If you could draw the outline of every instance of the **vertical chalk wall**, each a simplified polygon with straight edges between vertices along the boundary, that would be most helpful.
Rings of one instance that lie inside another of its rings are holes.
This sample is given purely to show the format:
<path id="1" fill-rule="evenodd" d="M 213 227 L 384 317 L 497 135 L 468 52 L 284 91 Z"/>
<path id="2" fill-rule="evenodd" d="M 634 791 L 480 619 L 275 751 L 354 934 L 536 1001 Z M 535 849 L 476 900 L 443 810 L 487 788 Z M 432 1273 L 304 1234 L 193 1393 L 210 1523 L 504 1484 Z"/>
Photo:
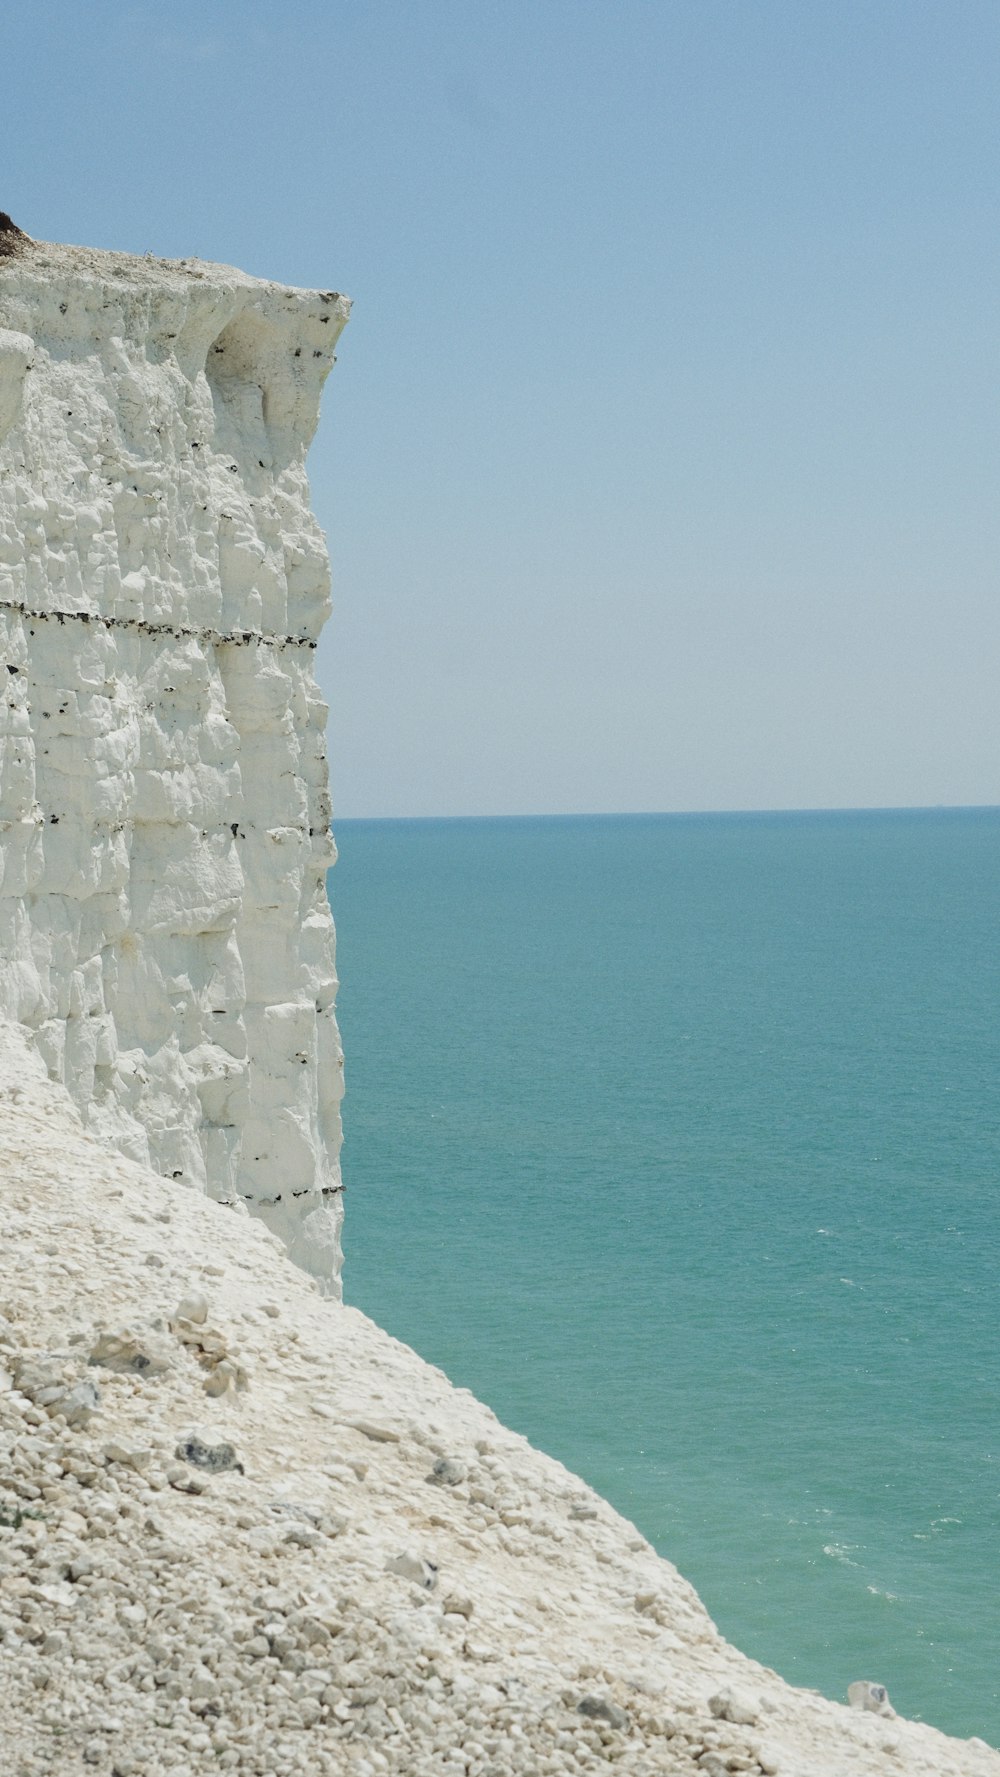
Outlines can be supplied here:
<path id="1" fill-rule="evenodd" d="M 260 1214 L 331 1293 L 339 1274 L 341 1053 L 334 1014 L 334 935 L 324 884 L 332 854 L 323 704 L 313 679 L 314 648 L 330 604 L 325 542 L 310 511 L 304 458 L 317 421 L 320 394 L 349 305 L 337 294 L 289 290 L 199 261 L 172 263 L 25 243 L 0 262 L 0 1013 L 29 1028 L 52 1076 L 65 1082 L 90 1127 L 163 1174 Z"/>

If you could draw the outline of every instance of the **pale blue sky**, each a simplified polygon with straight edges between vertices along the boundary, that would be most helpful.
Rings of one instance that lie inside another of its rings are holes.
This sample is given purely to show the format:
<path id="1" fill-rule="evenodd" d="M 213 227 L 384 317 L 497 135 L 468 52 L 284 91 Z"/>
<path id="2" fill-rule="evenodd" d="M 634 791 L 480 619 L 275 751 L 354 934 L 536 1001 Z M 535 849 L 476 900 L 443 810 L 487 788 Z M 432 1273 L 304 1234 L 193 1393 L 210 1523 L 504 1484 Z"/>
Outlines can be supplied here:
<path id="1" fill-rule="evenodd" d="M 261 275 L 349 291 L 356 305 L 328 391 L 310 470 L 335 569 L 335 613 L 319 661 L 330 700 L 334 806 L 344 815 L 600 811 L 1000 802 L 997 351 L 1000 11 L 990 0 L 367 0 L 181 0 L 158 4 L 33 0 L 4 19 L 3 186 L 0 205 L 35 236 L 231 261 Z"/>

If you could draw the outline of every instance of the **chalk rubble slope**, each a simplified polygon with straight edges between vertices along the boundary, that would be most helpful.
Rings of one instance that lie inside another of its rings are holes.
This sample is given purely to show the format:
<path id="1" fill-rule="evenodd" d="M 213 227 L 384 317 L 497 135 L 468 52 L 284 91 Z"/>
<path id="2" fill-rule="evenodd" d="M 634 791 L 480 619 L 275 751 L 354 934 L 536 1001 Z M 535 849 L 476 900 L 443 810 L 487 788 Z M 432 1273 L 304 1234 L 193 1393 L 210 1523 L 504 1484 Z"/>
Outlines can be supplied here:
<path id="1" fill-rule="evenodd" d="M 929 1727 L 855 1712 L 790 1686 L 725 1643 L 689 1585 L 620 1516 L 561 1466 L 500 1425 L 489 1410 L 356 1311 L 321 1296 L 263 1224 L 116 1156 L 82 1127 L 78 1111 L 14 1026 L 0 1026 L 0 1735 L 8 1777 L 90 1771 L 101 1777 L 193 1777 L 208 1771 L 287 1774 L 466 1773 L 476 1777 L 618 1770 L 632 1774 L 780 1773 L 784 1777 L 907 1772 L 952 1777 L 1000 1777 L 1000 1757 L 981 1742 L 954 1742 Z"/>

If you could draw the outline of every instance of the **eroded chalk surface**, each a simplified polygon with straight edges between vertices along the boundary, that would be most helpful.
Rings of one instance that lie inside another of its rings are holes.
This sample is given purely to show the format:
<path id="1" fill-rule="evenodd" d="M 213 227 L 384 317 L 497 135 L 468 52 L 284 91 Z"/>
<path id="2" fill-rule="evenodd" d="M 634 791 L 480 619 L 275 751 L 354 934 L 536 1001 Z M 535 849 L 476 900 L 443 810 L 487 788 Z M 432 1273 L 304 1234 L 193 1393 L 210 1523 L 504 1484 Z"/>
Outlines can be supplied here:
<path id="1" fill-rule="evenodd" d="M 853 1709 L 793 1687 L 725 1642 L 684 1578 L 582 1481 L 498 1423 L 489 1410 L 348 1306 L 321 1299 L 264 1227 L 138 1168 L 86 1134 L 62 1087 L 49 1082 L 16 1033 L 0 1025 L 0 1244 L 6 1260 L 0 1323 L 0 1770 L 19 1777 L 398 1777 L 780 1777 L 1000 1777 L 1000 1756 L 981 1741 L 960 1742 L 895 1715 L 867 1655 L 843 1670 Z"/>
<path id="2" fill-rule="evenodd" d="M 340 1048 L 334 1016 L 334 941 L 324 882 L 332 856 L 323 705 L 312 673 L 316 641 L 330 604 L 325 542 L 310 509 L 304 458 L 317 421 L 320 394 L 349 305 L 338 294 L 289 289 L 200 261 L 166 262 L 27 242 L 0 262 L 0 1014 L 28 1028 L 52 1078 L 66 1085 L 88 1125 L 142 1164 L 224 1201 L 243 1202 L 281 1235 L 295 1258 L 334 1291 L 339 1267 Z"/>

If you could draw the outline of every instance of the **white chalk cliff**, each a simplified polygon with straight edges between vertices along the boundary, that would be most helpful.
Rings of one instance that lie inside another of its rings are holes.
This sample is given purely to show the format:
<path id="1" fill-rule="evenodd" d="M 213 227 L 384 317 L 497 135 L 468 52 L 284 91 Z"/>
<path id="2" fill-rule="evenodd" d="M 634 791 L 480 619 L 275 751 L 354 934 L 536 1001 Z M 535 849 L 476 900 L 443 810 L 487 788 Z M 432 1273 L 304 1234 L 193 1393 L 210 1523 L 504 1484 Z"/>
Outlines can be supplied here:
<path id="1" fill-rule="evenodd" d="M 309 511 L 304 459 L 346 304 L 338 295 L 290 290 L 201 262 L 173 264 L 31 243 L 0 218 L 0 1766 L 4 1777 L 197 1777 L 222 1770 L 244 1777 L 577 1777 L 614 1766 L 631 1777 L 890 1777 L 1000 1777 L 996 1752 L 895 1718 L 882 1688 L 852 1671 L 853 1710 L 793 1688 L 725 1643 L 682 1576 L 585 1484 L 498 1424 L 489 1409 L 332 1296 L 338 1277 L 340 1052 L 334 1017 L 333 931 L 324 886 L 331 850 L 322 709 L 310 662 L 329 596 L 325 546 Z M 268 1227 L 232 1212 L 245 1203 Z"/>
<path id="2" fill-rule="evenodd" d="M 328 555 L 310 506 L 304 461 L 348 303 L 336 293 L 293 290 L 199 261 L 175 263 L 33 243 L 8 226 L 0 234 L 0 1016 L 27 1026 L 52 1078 L 65 1084 L 88 1126 L 134 1159 L 222 1201 L 242 1201 L 282 1236 L 294 1258 L 335 1292 L 339 1270 L 341 1053 L 334 1017 L 335 967 L 324 872 L 332 860 L 323 703 L 314 682 L 313 651 L 329 607 Z"/>

